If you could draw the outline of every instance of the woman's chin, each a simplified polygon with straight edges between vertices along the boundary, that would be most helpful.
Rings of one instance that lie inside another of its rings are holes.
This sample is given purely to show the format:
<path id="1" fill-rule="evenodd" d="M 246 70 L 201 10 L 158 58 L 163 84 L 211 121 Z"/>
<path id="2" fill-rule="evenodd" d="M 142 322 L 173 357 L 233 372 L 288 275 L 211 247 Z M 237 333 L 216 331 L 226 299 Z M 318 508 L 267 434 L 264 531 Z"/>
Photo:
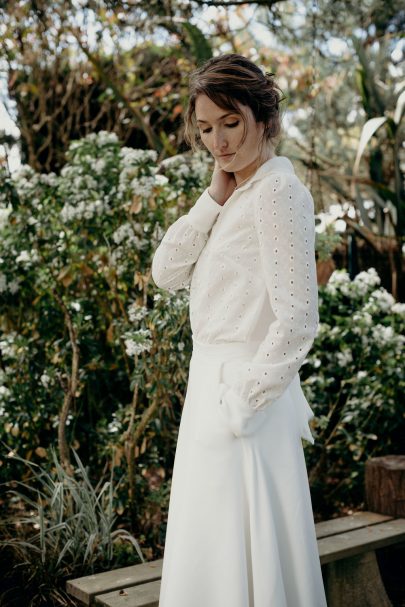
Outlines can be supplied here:
<path id="1" fill-rule="evenodd" d="M 221 167 L 223 170 L 227 170 L 228 165 L 231 166 L 229 165 L 233 164 L 234 154 L 233 154 L 226 156 L 222 157 L 218 157 L 218 162 L 220 163 Z M 233 169 L 229 169 L 229 170 L 233 171 Z"/>

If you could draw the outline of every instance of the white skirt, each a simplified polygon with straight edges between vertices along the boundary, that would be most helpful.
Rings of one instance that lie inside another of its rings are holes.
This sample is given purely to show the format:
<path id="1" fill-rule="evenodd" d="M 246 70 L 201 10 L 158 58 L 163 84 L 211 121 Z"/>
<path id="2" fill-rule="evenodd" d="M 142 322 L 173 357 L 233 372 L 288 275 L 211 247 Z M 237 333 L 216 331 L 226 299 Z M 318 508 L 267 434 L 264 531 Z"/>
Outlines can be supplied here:
<path id="1" fill-rule="evenodd" d="M 298 373 L 283 394 L 266 409 L 263 424 L 254 435 L 237 438 L 231 433 L 219 412 L 219 384 L 230 377 L 232 363 L 251 360 L 260 342 L 200 343 L 193 337 L 193 351 L 190 363 L 187 391 L 180 424 L 173 472 L 162 573 L 159 607 L 327 607 L 317 544 L 307 472 L 301 437 L 314 442 L 308 423 L 313 415 L 300 386 Z"/>

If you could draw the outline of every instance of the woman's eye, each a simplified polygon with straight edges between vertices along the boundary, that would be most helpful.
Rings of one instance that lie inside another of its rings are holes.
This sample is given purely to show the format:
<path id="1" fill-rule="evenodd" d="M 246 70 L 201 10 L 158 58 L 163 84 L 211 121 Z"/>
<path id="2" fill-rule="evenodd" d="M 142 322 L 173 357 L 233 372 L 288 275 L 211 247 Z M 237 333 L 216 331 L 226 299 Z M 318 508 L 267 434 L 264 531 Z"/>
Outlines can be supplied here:
<path id="1" fill-rule="evenodd" d="M 227 127 L 232 128 L 236 127 L 239 123 L 239 121 L 237 121 L 235 122 L 230 124 L 226 124 Z M 209 133 L 212 129 L 210 128 L 208 128 L 204 130 L 203 129 L 202 133 Z"/>

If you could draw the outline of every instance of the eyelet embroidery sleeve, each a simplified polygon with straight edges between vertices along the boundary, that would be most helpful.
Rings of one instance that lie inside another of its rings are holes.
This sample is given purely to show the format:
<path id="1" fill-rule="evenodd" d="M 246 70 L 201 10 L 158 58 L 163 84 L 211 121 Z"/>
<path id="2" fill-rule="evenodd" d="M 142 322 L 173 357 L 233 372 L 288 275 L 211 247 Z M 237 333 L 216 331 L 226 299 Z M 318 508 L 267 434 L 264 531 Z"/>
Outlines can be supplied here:
<path id="1" fill-rule="evenodd" d="M 178 218 L 167 230 L 153 256 L 151 271 L 154 282 L 159 288 L 174 290 L 184 288 L 190 284 L 194 266 L 209 237 L 209 233 L 222 207 L 211 197 L 207 187 L 195 203 L 188 213 Z"/>
<path id="2" fill-rule="evenodd" d="M 318 306 L 318 289 L 316 272 L 314 203 L 311 194 L 299 180 L 297 176 L 286 173 L 273 173 L 270 182 L 266 179 L 266 189 L 262 186 L 254 203 L 255 224 L 259 243 L 262 270 L 271 305 L 276 318 L 271 324 L 251 363 L 239 363 L 240 367 L 235 375 L 235 385 L 222 384 L 222 401 L 228 409 L 233 405 L 235 410 L 245 408 L 244 415 L 250 408 L 250 415 L 264 409 L 282 395 L 300 368 L 315 338 L 319 321 Z M 247 423 L 241 421 L 242 426 Z"/>

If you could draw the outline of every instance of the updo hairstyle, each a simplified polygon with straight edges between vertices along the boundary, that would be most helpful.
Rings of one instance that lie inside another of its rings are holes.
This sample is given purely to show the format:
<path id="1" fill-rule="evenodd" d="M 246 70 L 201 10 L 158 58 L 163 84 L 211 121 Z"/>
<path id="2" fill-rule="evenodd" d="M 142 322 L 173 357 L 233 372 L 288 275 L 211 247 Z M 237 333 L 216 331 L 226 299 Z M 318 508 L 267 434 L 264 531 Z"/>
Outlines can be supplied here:
<path id="1" fill-rule="evenodd" d="M 250 107 L 257 122 L 264 122 L 264 132 L 260 145 L 270 142 L 274 148 L 278 145 L 282 130 L 281 125 L 280 102 L 286 98 L 282 96 L 282 92 L 274 80 L 274 75 L 271 71 L 263 73 L 261 69 L 251 61 L 240 54 L 230 53 L 211 58 L 191 73 L 189 81 L 189 98 L 184 117 L 184 139 L 194 152 L 204 147 L 202 143 L 196 121 L 195 110 L 196 99 L 199 94 L 205 94 L 222 109 L 234 112 L 241 116 L 244 122 L 244 132 L 241 144 L 245 141 L 247 133 L 246 120 L 236 102 Z"/>

